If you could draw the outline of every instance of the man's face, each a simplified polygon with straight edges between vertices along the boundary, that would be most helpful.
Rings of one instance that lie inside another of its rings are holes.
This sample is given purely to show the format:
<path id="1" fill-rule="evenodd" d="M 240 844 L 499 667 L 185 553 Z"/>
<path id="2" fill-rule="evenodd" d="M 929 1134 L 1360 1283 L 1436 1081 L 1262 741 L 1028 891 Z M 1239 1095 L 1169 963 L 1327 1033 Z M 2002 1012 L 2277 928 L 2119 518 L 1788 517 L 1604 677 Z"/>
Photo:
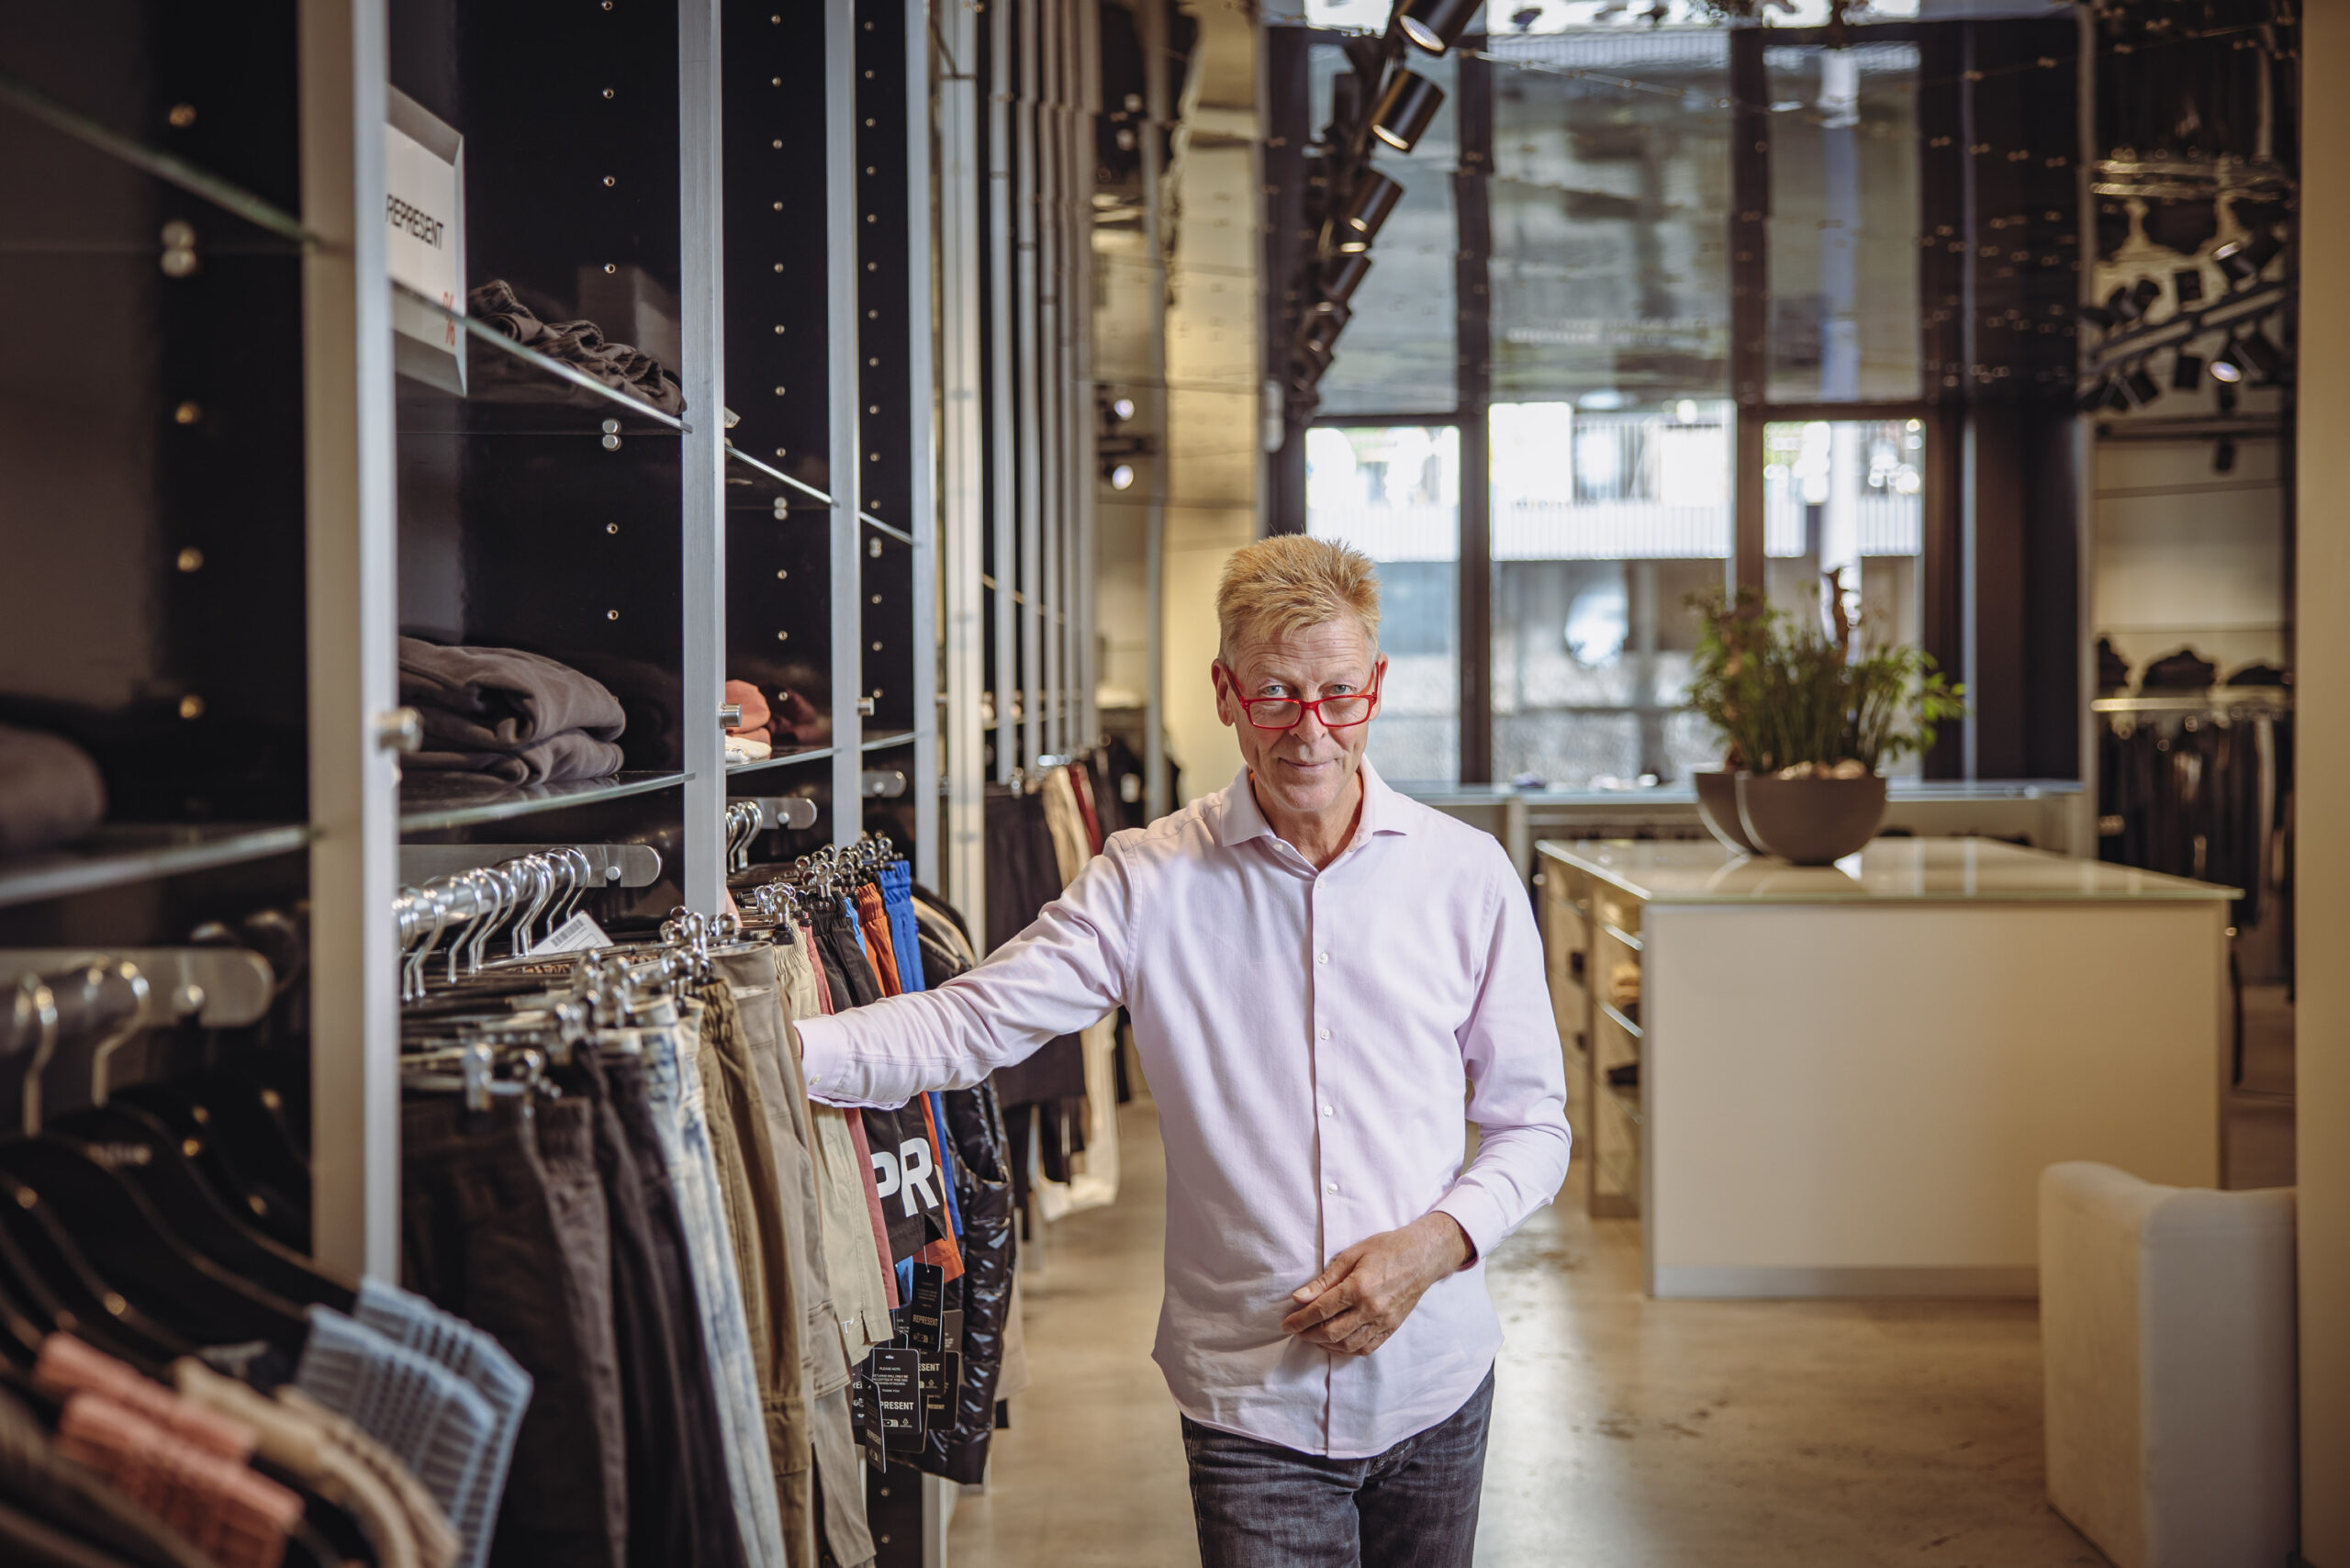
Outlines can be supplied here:
<path id="1" fill-rule="evenodd" d="M 1330 730 L 1310 711 L 1287 731 L 1261 729 L 1252 724 L 1237 698 L 1282 697 L 1304 700 L 1373 692 L 1385 667 L 1359 621 L 1348 615 L 1284 636 L 1242 638 L 1213 669 L 1220 719 L 1235 727 L 1240 749 L 1266 804 L 1300 816 L 1320 816 L 1348 802 L 1348 790 L 1360 767 L 1371 727 L 1368 722 Z"/>

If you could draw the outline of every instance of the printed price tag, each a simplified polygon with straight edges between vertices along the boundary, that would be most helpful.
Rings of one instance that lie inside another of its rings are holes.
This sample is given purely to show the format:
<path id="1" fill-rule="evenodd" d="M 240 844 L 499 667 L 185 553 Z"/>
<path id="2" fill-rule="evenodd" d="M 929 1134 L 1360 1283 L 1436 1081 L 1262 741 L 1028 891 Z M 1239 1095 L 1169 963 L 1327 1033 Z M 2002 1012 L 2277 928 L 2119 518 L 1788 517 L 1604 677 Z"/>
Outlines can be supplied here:
<path id="1" fill-rule="evenodd" d="M 574 914 L 554 932 L 529 949 L 532 955 L 588 951 L 612 946 L 611 940 L 585 911 Z"/>
<path id="2" fill-rule="evenodd" d="M 890 1448 L 902 1450 L 918 1447 L 925 1428 L 920 1388 L 920 1352 L 912 1349 L 883 1348 L 873 1350 L 870 1360 L 883 1439 Z"/>

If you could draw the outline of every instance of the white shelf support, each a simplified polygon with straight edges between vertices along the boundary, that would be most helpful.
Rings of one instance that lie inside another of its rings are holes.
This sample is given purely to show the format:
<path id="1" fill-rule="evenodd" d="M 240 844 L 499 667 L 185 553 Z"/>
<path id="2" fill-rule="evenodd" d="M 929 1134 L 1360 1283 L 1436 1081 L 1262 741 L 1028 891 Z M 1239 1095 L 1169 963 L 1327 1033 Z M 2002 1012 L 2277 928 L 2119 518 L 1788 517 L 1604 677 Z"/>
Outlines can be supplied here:
<path id="1" fill-rule="evenodd" d="M 689 420 L 682 442 L 682 766 L 690 777 L 684 789 L 684 891 L 687 907 L 713 917 L 725 906 L 723 813 L 726 806 L 723 724 L 718 712 L 725 681 L 727 541 L 724 506 L 722 133 L 720 0 L 678 0 L 678 32 L 681 234 L 680 293 L 682 378 Z"/>
<path id="2" fill-rule="evenodd" d="M 934 182 L 930 110 L 932 37 L 927 0 L 901 0 L 904 18 L 905 122 L 907 242 L 908 399 L 911 509 L 911 624 L 915 778 L 923 783 L 915 792 L 914 876 L 927 887 L 939 886 L 939 778 L 938 693 L 940 681 L 938 574 L 940 532 L 939 421 L 934 348 Z"/>
<path id="3" fill-rule="evenodd" d="M 856 25 L 854 0 L 824 0 L 827 282 L 827 340 L 830 478 L 835 506 L 830 517 L 830 651 L 834 754 L 831 763 L 833 841 L 851 845 L 862 834 L 861 751 L 865 695 L 862 571 L 860 407 L 862 403 L 857 250 L 856 57 Z"/>
<path id="4" fill-rule="evenodd" d="M 306 537 L 310 801 L 316 836 L 310 851 L 312 1036 L 313 1247 L 319 1262 L 341 1273 L 397 1278 L 399 1203 L 397 951 L 389 913 L 397 886 L 397 778 L 380 726 L 397 704 L 392 303 L 384 235 L 387 29 L 385 0 L 299 0 L 298 28 L 302 218 L 318 241 L 303 250 Z"/>
<path id="5" fill-rule="evenodd" d="M 943 635 L 946 700 L 941 715 L 946 753 L 945 893 L 960 907 L 974 930 L 985 930 L 984 819 L 985 740 L 980 696 L 986 686 L 984 647 L 985 464 L 982 449 L 979 196 L 985 174 L 976 162 L 979 106 L 977 88 L 978 15 L 968 0 L 940 0 L 938 35 L 942 41 L 936 96 L 939 235 L 937 267 L 940 353 L 941 549 L 944 577 Z"/>

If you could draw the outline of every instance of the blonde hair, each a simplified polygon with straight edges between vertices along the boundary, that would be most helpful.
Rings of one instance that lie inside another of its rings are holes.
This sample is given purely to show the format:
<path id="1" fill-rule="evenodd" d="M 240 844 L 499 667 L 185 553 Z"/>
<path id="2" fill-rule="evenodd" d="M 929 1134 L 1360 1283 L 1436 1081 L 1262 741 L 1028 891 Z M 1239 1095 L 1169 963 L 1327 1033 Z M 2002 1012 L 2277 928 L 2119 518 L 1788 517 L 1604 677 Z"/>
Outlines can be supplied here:
<path id="1" fill-rule="evenodd" d="M 1228 663 L 1236 640 L 1250 633 L 1282 637 L 1352 614 L 1376 652 L 1381 609 L 1377 572 L 1370 557 L 1336 541 L 1283 533 L 1261 540 L 1236 551 L 1225 566 L 1215 603 L 1219 625 L 1219 656 Z"/>

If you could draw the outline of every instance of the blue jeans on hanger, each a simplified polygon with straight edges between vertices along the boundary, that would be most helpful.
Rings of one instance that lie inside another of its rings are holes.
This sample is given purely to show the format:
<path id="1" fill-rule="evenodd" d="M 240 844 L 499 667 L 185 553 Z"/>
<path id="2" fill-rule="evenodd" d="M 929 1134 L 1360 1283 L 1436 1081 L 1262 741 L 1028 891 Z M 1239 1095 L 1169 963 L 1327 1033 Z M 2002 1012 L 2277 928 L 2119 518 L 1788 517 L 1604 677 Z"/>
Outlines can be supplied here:
<path id="1" fill-rule="evenodd" d="M 688 1023 L 677 1029 L 642 1030 L 646 1092 L 662 1138 L 688 1241 L 698 1305 L 710 1354 L 710 1372 L 721 1415 L 735 1516 L 751 1568 L 786 1568 L 780 1516 L 742 1291 L 708 1126 L 706 1102 Z"/>
<path id="2" fill-rule="evenodd" d="M 1181 1419 L 1203 1568 L 1471 1568 L 1494 1383 L 1491 1371 L 1475 1394 L 1450 1417 L 1371 1459 L 1325 1459 Z"/>

